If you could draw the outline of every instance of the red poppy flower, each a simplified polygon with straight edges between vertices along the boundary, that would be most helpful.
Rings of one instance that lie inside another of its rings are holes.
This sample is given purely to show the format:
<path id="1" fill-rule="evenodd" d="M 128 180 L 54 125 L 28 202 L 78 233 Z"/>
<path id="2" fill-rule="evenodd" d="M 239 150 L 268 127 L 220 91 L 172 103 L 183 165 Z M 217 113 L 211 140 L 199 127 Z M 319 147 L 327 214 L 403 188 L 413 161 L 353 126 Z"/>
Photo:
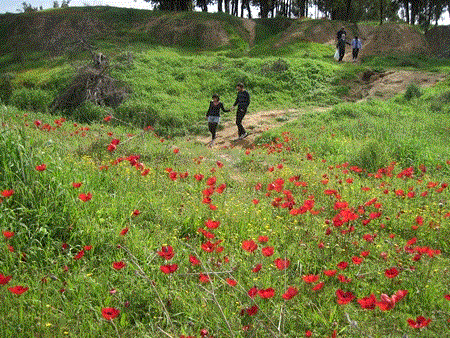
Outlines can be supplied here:
<path id="1" fill-rule="evenodd" d="M 112 117 L 113 116 L 109 115 L 105 117 L 104 120 L 105 122 L 109 122 L 112 118 Z"/>
<path id="2" fill-rule="evenodd" d="M 137 209 L 135 209 L 132 214 L 132 216 L 138 216 L 141 212 Z"/>
<path id="3" fill-rule="evenodd" d="M 12 277 L 13 276 L 6 276 L 0 273 L 0 285 L 4 285 L 8 284 Z"/>
<path id="4" fill-rule="evenodd" d="M 126 226 L 125 228 L 121 230 L 120 235 L 122 236 L 126 235 L 129 230 L 128 226 L 127 228 Z"/>
<path id="5" fill-rule="evenodd" d="M 86 251 L 89 251 L 93 248 L 92 245 L 87 245 L 82 248 Z"/>
<path id="6" fill-rule="evenodd" d="M 79 260 L 80 259 L 84 256 L 85 252 L 84 250 L 80 250 L 74 257 L 75 260 Z"/>
<path id="7" fill-rule="evenodd" d="M 45 171 L 46 169 L 46 164 L 40 164 L 42 165 L 38 165 L 34 168 L 38 171 Z"/>
<path id="8" fill-rule="evenodd" d="M 248 296 L 251 298 L 254 298 L 258 293 L 258 289 L 255 287 L 251 288 L 248 292 Z"/>
<path id="9" fill-rule="evenodd" d="M 120 312 L 118 309 L 112 308 L 102 308 L 101 312 L 103 317 L 107 320 L 112 320 L 118 316 Z"/>
<path id="10" fill-rule="evenodd" d="M 160 257 L 162 257 L 167 260 L 171 260 L 174 256 L 174 252 L 172 247 L 169 245 L 167 246 L 162 246 L 161 251 L 159 251 L 157 252 Z"/>
<path id="11" fill-rule="evenodd" d="M 209 218 L 206 222 L 205 220 L 205 226 L 210 229 L 215 229 L 220 225 L 220 221 L 214 221 L 210 219 Z"/>
<path id="12" fill-rule="evenodd" d="M 258 295 L 263 299 L 268 299 L 273 297 L 275 293 L 275 290 L 272 288 L 268 288 L 266 289 L 262 289 L 258 290 Z"/>
<path id="13" fill-rule="evenodd" d="M 269 238 L 266 236 L 260 236 L 259 235 L 258 240 L 260 243 L 264 243 L 268 242 Z"/>
<path id="14" fill-rule="evenodd" d="M 262 264 L 258 263 L 259 264 L 256 264 L 254 268 L 253 267 L 252 272 L 256 273 L 260 271 L 262 267 Z"/>
<path id="15" fill-rule="evenodd" d="M 343 261 L 339 263 L 338 262 L 337 267 L 342 270 L 343 270 L 347 268 L 348 266 L 348 262 Z"/>
<path id="16" fill-rule="evenodd" d="M 237 285 L 237 281 L 229 278 L 226 278 L 226 282 L 231 286 L 233 286 L 233 287 Z"/>
<path id="17" fill-rule="evenodd" d="M 19 285 L 17 286 L 16 286 L 8 288 L 9 291 L 14 294 L 19 295 L 23 294 L 25 292 L 30 288 L 26 287 L 24 287 Z"/>
<path id="18" fill-rule="evenodd" d="M 14 236 L 14 232 L 10 231 L 4 231 L 2 232 L 4 237 L 6 238 L 10 238 Z"/>
<path id="19" fill-rule="evenodd" d="M 7 246 L 9 251 L 12 252 L 16 251 L 15 250 L 14 247 L 8 244 Z"/>
<path id="20" fill-rule="evenodd" d="M 364 297 L 360 299 L 357 299 L 357 301 L 360 305 L 362 308 L 371 310 L 375 308 L 377 300 L 374 294 L 372 294 L 368 297 Z"/>
<path id="21" fill-rule="evenodd" d="M 274 253 L 274 248 L 272 247 L 263 247 L 261 251 L 264 256 L 269 257 L 273 255 Z"/>
<path id="22" fill-rule="evenodd" d="M 292 299 L 292 298 L 298 294 L 298 289 L 294 287 L 289 287 L 287 291 L 282 295 L 283 299 L 288 300 Z"/>
<path id="23" fill-rule="evenodd" d="M 204 175 L 200 174 L 195 174 L 194 177 L 197 181 L 201 181 L 204 177 Z"/>
<path id="24" fill-rule="evenodd" d="M 194 266 L 199 265 L 201 263 L 200 260 L 195 257 L 196 256 L 190 255 L 189 258 L 190 263 Z"/>
<path id="25" fill-rule="evenodd" d="M 200 273 L 199 277 L 199 281 L 202 283 L 209 283 L 210 281 L 210 280 L 209 276 L 202 273 Z"/>
<path id="26" fill-rule="evenodd" d="M 253 253 L 257 248 L 257 244 L 252 240 L 246 240 L 242 242 L 242 249 L 248 252 Z"/>
<path id="27" fill-rule="evenodd" d="M 174 154 L 180 153 L 178 152 L 180 151 L 179 148 L 174 148 L 173 151 Z"/>
<path id="28" fill-rule="evenodd" d="M 82 201 L 84 202 L 88 201 L 92 199 L 92 194 L 90 193 L 86 194 L 83 193 L 79 194 L 78 198 Z"/>
<path id="29" fill-rule="evenodd" d="M 388 278 L 396 278 L 394 277 L 398 276 L 399 272 L 394 266 L 393 268 L 385 270 L 385 276 Z"/>
<path id="30" fill-rule="evenodd" d="M 324 285 L 324 282 L 319 282 L 319 283 L 315 285 L 312 289 L 314 291 L 318 291 L 322 289 Z"/>
<path id="31" fill-rule="evenodd" d="M 3 190 L 1 193 L 2 196 L 6 198 L 11 196 L 13 195 L 15 191 L 12 189 L 8 190 Z"/>
<path id="32" fill-rule="evenodd" d="M 220 185 L 216 188 L 216 192 L 220 194 L 223 193 L 223 192 L 226 188 L 226 184 L 224 183 Z"/>
<path id="33" fill-rule="evenodd" d="M 178 265 L 176 264 L 172 264 L 174 265 L 161 265 L 160 268 L 161 271 L 166 274 L 170 274 L 175 272 L 178 268 Z"/>
<path id="34" fill-rule="evenodd" d="M 312 336 L 312 332 L 309 330 L 308 329 L 305 333 L 305 337 L 311 337 Z"/>
<path id="35" fill-rule="evenodd" d="M 315 275 L 311 274 L 312 275 L 304 275 L 302 278 L 305 283 L 314 283 L 319 279 L 319 275 Z"/>
<path id="36" fill-rule="evenodd" d="M 450 294 L 446 294 L 448 295 L 444 295 L 444 298 L 449 301 L 450 301 Z"/>
<path id="37" fill-rule="evenodd" d="M 258 310 L 258 306 L 257 305 L 253 305 L 252 307 L 246 309 L 246 311 L 249 316 L 253 316 L 253 315 L 257 314 Z"/>
<path id="38" fill-rule="evenodd" d="M 81 187 L 82 183 L 83 182 L 72 182 L 72 186 L 75 188 L 77 188 Z"/>
<path id="39" fill-rule="evenodd" d="M 338 280 L 342 283 L 349 283 L 353 280 L 349 278 L 348 278 L 343 275 L 339 274 L 338 276 Z"/>
<path id="40" fill-rule="evenodd" d="M 39 120 L 36 120 L 33 122 L 36 127 L 38 127 L 43 123 Z"/>
<path id="41" fill-rule="evenodd" d="M 336 274 L 337 270 L 324 270 L 323 273 L 327 276 L 334 276 Z"/>
<path id="42" fill-rule="evenodd" d="M 123 261 L 119 261 L 117 262 L 113 262 L 113 264 L 112 265 L 115 270 L 120 270 L 126 266 L 126 262 L 125 264 Z"/>
<path id="43" fill-rule="evenodd" d="M 274 262 L 276 266 L 279 270 L 283 270 L 289 267 L 290 263 L 290 261 L 286 259 L 287 260 L 280 259 L 282 258 L 276 258 Z"/>
<path id="44" fill-rule="evenodd" d="M 426 318 L 422 316 L 418 316 L 416 319 L 416 320 L 411 319 L 407 319 L 408 324 L 413 328 L 418 329 L 425 327 L 431 322 L 431 320 L 430 318 L 426 319 Z"/>
<path id="45" fill-rule="evenodd" d="M 363 259 L 359 257 L 355 256 L 353 257 L 352 258 L 352 262 L 356 265 L 358 265 L 362 263 Z"/>
<path id="46" fill-rule="evenodd" d="M 338 304 L 346 304 L 352 301 L 355 297 L 352 292 L 344 292 L 343 290 L 339 289 L 336 292 L 337 300 Z"/>
<path id="47" fill-rule="evenodd" d="M 215 185 L 215 184 L 217 180 L 215 176 L 208 178 L 206 184 L 207 182 L 207 185 L 211 186 Z"/>
<path id="48" fill-rule="evenodd" d="M 212 211 L 217 210 L 217 206 L 213 205 L 214 204 L 209 204 L 209 206 L 210 210 L 214 210 Z"/>

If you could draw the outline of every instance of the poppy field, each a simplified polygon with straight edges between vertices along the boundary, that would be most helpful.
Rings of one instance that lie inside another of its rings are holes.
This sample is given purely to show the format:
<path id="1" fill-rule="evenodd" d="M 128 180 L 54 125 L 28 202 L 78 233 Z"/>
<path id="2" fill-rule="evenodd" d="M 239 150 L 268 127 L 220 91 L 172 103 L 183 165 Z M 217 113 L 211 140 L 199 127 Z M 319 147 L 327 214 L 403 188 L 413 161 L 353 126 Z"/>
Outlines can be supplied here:
<path id="1" fill-rule="evenodd" d="M 310 136 L 306 129 L 298 133 L 291 127 L 270 132 L 249 148 L 210 149 L 189 138 L 165 138 L 155 133 L 151 126 L 137 130 L 107 115 L 101 124 L 81 125 L 62 118 L 3 107 L 0 139 L 0 226 L 2 232 L 0 250 L 0 326 L 4 337 L 370 337 L 426 337 L 447 336 L 450 331 L 450 274 L 449 267 L 450 233 L 449 178 L 450 158 L 434 158 L 431 163 L 406 166 L 403 162 L 389 161 L 375 171 L 322 154 L 307 139 L 322 138 L 333 142 L 346 133 L 345 126 L 321 125 Z"/>

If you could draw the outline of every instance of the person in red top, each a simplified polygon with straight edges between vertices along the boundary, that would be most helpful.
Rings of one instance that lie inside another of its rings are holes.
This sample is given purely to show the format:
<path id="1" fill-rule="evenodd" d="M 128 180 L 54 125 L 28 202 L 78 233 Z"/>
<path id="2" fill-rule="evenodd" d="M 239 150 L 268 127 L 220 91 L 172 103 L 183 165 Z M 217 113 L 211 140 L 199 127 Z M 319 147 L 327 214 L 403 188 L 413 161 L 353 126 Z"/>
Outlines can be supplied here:
<path id="1" fill-rule="evenodd" d="M 229 112 L 230 110 L 225 109 L 222 102 L 220 102 L 220 98 L 217 94 L 213 94 L 212 97 L 208 111 L 206 115 L 207 116 L 209 132 L 210 130 L 212 137 L 211 143 L 210 141 L 209 146 L 213 146 L 216 136 L 216 129 L 220 120 L 220 109 L 224 112 Z"/>

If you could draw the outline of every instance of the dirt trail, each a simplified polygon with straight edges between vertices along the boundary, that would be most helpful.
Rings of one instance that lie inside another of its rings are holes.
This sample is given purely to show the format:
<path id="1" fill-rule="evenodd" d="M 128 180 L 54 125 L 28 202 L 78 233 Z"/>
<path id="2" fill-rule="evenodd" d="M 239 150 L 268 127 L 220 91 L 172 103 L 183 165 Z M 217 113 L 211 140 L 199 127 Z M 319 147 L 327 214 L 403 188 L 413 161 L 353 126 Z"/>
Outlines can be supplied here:
<path id="1" fill-rule="evenodd" d="M 384 99 L 388 99 L 404 91 L 412 82 L 420 87 L 429 87 L 443 80 L 448 76 L 444 74 L 430 73 L 414 71 L 397 70 L 381 73 L 361 74 L 359 78 L 348 83 L 350 89 L 348 94 L 342 98 L 345 101 L 359 101 L 366 100 L 370 98 Z M 317 107 L 308 107 L 310 108 L 281 110 L 262 111 L 254 113 L 248 113 L 243 120 L 243 125 L 246 129 L 249 135 L 244 140 L 237 140 L 238 135 L 233 112 L 227 113 L 226 117 L 231 119 L 224 121 L 223 119 L 220 124 L 222 129 L 217 131 L 217 137 L 213 148 L 231 148 L 235 147 L 246 148 L 252 148 L 256 138 L 269 129 L 277 127 L 294 120 L 298 118 L 306 112 L 321 112 L 331 108 Z M 195 137 L 198 142 L 208 145 L 211 139 L 209 135 Z"/>
<path id="2" fill-rule="evenodd" d="M 226 114 L 233 118 L 219 123 L 224 128 L 217 131 L 215 143 L 213 148 L 230 148 L 234 147 L 247 148 L 252 148 L 256 138 L 269 129 L 277 127 L 285 123 L 296 119 L 306 112 L 312 111 L 317 112 L 323 111 L 327 109 L 322 107 L 311 107 L 313 108 L 280 110 L 262 111 L 254 113 L 249 113 L 244 117 L 243 124 L 248 134 L 247 138 L 240 140 L 236 140 L 238 135 L 234 117 L 235 113 L 231 112 Z M 198 136 L 197 141 L 206 145 L 210 142 L 211 138 L 208 134 L 208 136 Z"/>

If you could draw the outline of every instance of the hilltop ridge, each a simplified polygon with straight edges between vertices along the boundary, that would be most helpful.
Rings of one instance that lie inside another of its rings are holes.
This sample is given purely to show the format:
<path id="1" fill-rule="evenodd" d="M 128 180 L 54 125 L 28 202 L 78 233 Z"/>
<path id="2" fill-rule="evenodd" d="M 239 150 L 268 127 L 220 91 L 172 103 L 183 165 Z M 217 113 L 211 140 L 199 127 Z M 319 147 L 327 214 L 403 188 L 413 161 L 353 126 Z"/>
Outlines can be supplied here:
<path id="1" fill-rule="evenodd" d="M 279 18 L 271 19 L 243 19 L 221 13 L 209 13 L 191 12 L 173 13 L 156 11 L 107 7 L 70 7 L 63 9 L 56 9 L 33 13 L 7 14 L 0 15 L 0 33 L 7 38 L 0 48 L 0 54 L 14 53 L 19 54 L 24 51 L 44 51 L 56 56 L 67 50 L 74 50 L 81 41 L 90 42 L 101 41 L 105 43 L 115 43 L 124 45 L 144 43 L 202 50 L 236 50 L 243 55 L 254 50 L 269 50 L 275 54 L 282 48 L 294 43 L 303 42 L 311 42 L 334 45 L 335 33 L 341 26 L 345 26 L 351 39 L 356 34 L 362 38 L 364 45 L 361 57 L 389 53 L 409 53 L 430 54 L 431 51 L 436 52 L 436 48 L 431 49 L 426 39 L 436 41 L 432 31 L 425 36 L 415 27 L 404 24 L 388 23 L 381 26 L 365 23 L 348 23 L 323 19 L 316 20 Z"/>

